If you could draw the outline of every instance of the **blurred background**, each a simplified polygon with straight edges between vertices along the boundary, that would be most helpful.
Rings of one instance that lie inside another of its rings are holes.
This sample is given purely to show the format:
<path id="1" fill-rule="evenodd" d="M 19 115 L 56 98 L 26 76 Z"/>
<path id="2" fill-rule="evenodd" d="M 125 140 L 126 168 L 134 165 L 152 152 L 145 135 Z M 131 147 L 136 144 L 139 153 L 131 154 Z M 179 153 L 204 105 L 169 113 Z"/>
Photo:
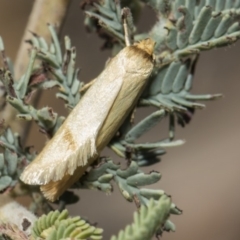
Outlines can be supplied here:
<path id="1" fill-rule="evenodd" d="M 202 53 L 197 68 L 193 93 L 223 93 L 225 98 L 212 102 L 206 102 L 206 109 L 197 111 L 191 123 L 184 128 L 178 127 L 176 139 L 186 139 L 185 145 L 168 149 L 167 154 L 162 157 L 162 162 L 154 166 L 155 170 L 160 171 L 162 175 L 162 180 L 151 188 L 162 188 L 172 196 L 173 202 L 184 211 L 181 216 L 172 216 L 171 220 L 175 223 L 177 228 L 176 233 L 164 233 L 163 239 L 167 240 L 182 239 L 240 240 L 240 190 L 239 186 L 240 178 L 240 127 L 239 123 L 240 117 L 239 105 L 240 101 L 240 42 L 233 46 Z M 78 204 L 69 206 L 70 214 L 75 215 L 80 215 L 87 218 L 93 222 L 97 222 L 99 226 L 105 229 L 104 239 L 108 239 L 113 234 L 117 234 L 119 230 L 132 222 L 133 213 L 136 209 L 134 204 L 126 202 L 115 187 L 115 191 L 109 196 L 99 191 L 92 191 L 78 190 L 81 199 Z M 79 7 L 80 0 L 73 0 L 66 19 L 61 36 L 69 35 L 77 49 L 77 56 L 78 66 L 82 69 L 80 77 L 82 81 L 89 81 L 100 73 L 111 52 L 99 50 L 103 43 L 95 34 L 88 34 L 85 30 L 83 24 L 84 13 Z M 0 34 L 3 38 L 8 56 L 14 60 L 33 4 L 33 0 L 22 0 L 14 1 L 0 0 Z M 62 102 L 53 98 L 53 90 L 45 92 L 38 106 L 52 105 L 53 109 L 61 114 L 65 114 Z M 34 123 L 27 144 L 33 145 L 40 151 L 45 141 L 45 136 L 39 133 Z M 166 137 L 167 120 L 146 135 L 140 140 L 147 141 L 159 137 Z M 139 30 L 147 30 L 154 21 L 154 15 L 147 8 L 139 21 Z M 148 167 L 143 171 L 148 172 L 154 167 Z M 112 154 L 109 150 L 103 154 Z"/>

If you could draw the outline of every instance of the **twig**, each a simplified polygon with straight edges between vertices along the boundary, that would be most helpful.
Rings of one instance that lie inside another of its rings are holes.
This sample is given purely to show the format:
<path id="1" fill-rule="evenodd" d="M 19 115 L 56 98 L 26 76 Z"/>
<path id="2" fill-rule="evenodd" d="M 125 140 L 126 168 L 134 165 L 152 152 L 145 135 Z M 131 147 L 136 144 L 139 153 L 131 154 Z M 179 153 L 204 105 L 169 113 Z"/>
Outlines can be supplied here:
<path id="1" fill-rule="evenodd" d="M 71 0 L 36 0 L 34 4 L 22 39 L 16 59 L 15 64 L 15 79 L 19 79 L 24 72 L 26 70 L 29 58 L 28 57 L 28 50 L 27 52 L 28 45 L 24 42 L 31 37 L 30 31 L 42 36 L 45 40 L 49 41 L 51 40 L 51 36 L 46 24 L 48 22 L 52 24 L 56 24 L 58 27 L 58 31 L 60 30 L 65 18 L 70 1 Z M 15 121 L 16 110 L 9 105 L 7 105 L 5 109 L 2 113 L 2 118 L 4 118 L 6 123 L 11 126 L 13 130 L 18 132 L 23 138 L 23 142 L 25 142 L 30 128 L 30 124 L 25 122 Z M 41 93 L 36 94 L 33 100 L 34 104 L 36 104 L 40 97 Z"/>

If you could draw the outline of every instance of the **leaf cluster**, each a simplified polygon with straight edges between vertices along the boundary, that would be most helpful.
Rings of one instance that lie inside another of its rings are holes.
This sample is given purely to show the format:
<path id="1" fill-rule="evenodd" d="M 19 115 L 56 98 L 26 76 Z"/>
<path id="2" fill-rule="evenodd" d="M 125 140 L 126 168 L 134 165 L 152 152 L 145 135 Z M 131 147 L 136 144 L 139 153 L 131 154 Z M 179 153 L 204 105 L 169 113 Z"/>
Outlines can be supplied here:
<path id="1" fill-rule="evenodd" d="M 37 239 L 42 238 L 40 239 L 53 240 L 57 239 L 59 240 L 76 239 L 93 239 L 97 240 L 98 239 L 102 239 L 102 234 L 103 230 L 95 227 L 86 222 L 85 220 L 80 217 L 69 217 L 67 210 L 63 210 L 61 213 L 58 211 L 52 211 L 46 215 L 42 215 L 34 224 L 32 231 L 32 238 Z"/>
<path id="2" fill-rule="evenodd" d="M 111 240 L 128 240 L 133 239 L 137 240 L 144 239 L 150 239 L 155 235 L 156 231 L 158 236 L 160 234 L 158 231 L 159 229 L 164 228 L 164 223 L 168 217 L 170 209 L 171 203 L 171 202 L 170 198 L 165 195 L 163 195 L 156 203 L 152 198 L 148 205 L 148 207 L 144 206 L 140 209 L 139 213 L 135 212 L 134 215 L 134 220 L 133 224 L 130 225 L 125 228 L 125 230 L 120 231 L 118 235 L 111 238 Z"/>
<path id="3" fill-rule="evenodd" d="M 119 189 L 122 195 L 126 200 L 130 202 L 134 202 L 138 208 L 143 205 L 144 206 L 148 206 L 152 198 L 154 201 L 158 201 L 165 193 L 164 191 L 159 189 L 155 190 L 146 188 L 139 188 L 148 185 L 153 184 L 159 181 L 161 177 L 160 173 L 153 171 L 149 172 L 151 173 L 146 174 L 140 170 L 137 163 L 133 161 L 130 164 L 126 169 L 120 169 L 120 164 L 115 164 L 110 160 L 104 160 L 103 162 L 94 168 L 87 174 L 80 179 L 77 186 L 83 188 L 96 188 L 103 191 L 109 193 L 112 189 L 112 185 L 109 183 L 113 178 Z M 166 219 L 163 224 L 164 228 L 161 230 L 171 231 L 175 231 L 175 225 L 171 221 Z M 170 214 L 180 215 L 182 212 L 176 205 L 172 203 L 169 210 Z"/>
<path id="4" fill-rule="evenodd" d="M 24 168 L 30 161 L 34 159 L 36 155 L 34 152 L 30 152 L 30 148 L 28 147 L 24 149 L 21 145 L 20 140 L 20 138 L 18 134 L 13 134 L 13 133 L 10 128 L 5 128 L 7 129 L 3 129 L 3 133 L 0 137 L 0 145 L 4 150 L 0 155 L 0 191 L 5 191 L 12 188 L 18 183 L 20 174 Z"/>

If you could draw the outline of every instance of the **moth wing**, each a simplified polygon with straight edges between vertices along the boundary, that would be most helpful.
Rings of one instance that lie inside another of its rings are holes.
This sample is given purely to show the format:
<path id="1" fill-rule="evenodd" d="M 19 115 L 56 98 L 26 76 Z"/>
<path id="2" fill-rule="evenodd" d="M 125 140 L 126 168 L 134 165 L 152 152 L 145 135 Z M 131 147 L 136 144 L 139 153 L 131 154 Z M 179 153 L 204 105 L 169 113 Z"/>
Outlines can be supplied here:
<path id="1" fill-rule="evenodd" d="M 64 144 L 63 138 L 68 134 L 67 129 L 61 127 L 57 132 L 54 137 L 47 143 L 43 149 L 31 163 L 27 165 L 20 177 L 21 180 L 27 184 L 40 185 L 47 183 L 52 180 L 56 178 L 61 177 L 62 173 L 66 167 L 66 161 L 63 160 L 69 156 L 74 149 L 70 144 Z"/>
<path id="2" fill-rule="evenodd" d="M 117 78 L 112 81 L 104 83 L 105 79 L 104 80 L 105 75 L 102 76 L 87 92 L 70 114 L 63 124 L 54 136 L 46 145 L 39 155 L 26 167 L 20 177 L 23 182 L 34 185 L 44 185 L 52 181 L 57 181 L 63 178 L 66 173 L 72 175 L 75 169 L 79 166 L 83 166 L 87 164 L 89 158 L 96 154 L 96 140 L 98 133 L 106 118 L 119 92 L 120 92 L 123 81 L 121 77 Z"/>

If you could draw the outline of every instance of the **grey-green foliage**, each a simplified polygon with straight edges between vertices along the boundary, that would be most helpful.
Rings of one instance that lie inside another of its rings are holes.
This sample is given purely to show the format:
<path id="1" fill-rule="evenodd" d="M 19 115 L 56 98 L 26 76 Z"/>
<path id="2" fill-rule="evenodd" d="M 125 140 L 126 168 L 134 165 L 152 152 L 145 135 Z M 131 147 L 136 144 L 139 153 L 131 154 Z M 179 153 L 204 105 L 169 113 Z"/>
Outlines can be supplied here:
<path id="1" fill-rule="evenodd" d="M 139 211 L 134 213 L 134 222 L 130 225 L 128 225 L 125 229 L 120 231 L 118 235 L 119 236 L 114 236 L 110 239 L 113 240 L 133 240 L 150 239 L 155 235 L 157 230 L 159 229 L 163 229 L 164 227 L 164 223 L 168 217 L 169 215 L 171 205 L 171 201 L 169 197 L 165 195 L 162 195 L 160 199 L 157 201 L 153 201 L 155 200 L 151 199 L 147 207 L 146 206 L 142 206 Z"/>
<path id="2" fill-rule="evenodd" d="M 193 55 L 199 54 L 200 51 L 231 44 L 239 38 L 240 34 L 239 22 L 238 21 L 240 9 L 233 9 L 229 1 L 199 1 L 199 5 L 194 1 L 151 1 L 158 4 L 152 5 L 161 17 L 159 22 L 155 24 L 149 34 L 157 43 L 156 56 L 157 60 L 162 67 L 151 77 L 149 86 L 143 94 L 140 105 L 150 105 L 159 107 L 163 107 L 175 112 L 182 111 L 188 111 L 189 108 L 201 108 L 205 106 L 194 102 L 197 100 L 210 100 L 221 96 L 220 94 L 194 95 L 189 93 L 192 87 L 194 65 L 197 58 Z M 224 2 L 225 10 L 219 13 L 219 2 Z M 162 7 L 161 3 L 168 2 L 168 7 Z M 163 9 L 167 9 L 165 14 L 163 14 Z M 239 7 L 237 1 L 234 6 Z M 192 15 L 196 12 L 193 11 L 194 8 L 198 14 Z M 187 59 L 191 54 L 193 57 Z M 230 5 L 229 9 L 225 8 Z"/>
<path id="3" fill-rule="evenodd" d="M 156 41 L 158 50 L 157 54 L 158 60 L 167 64 L 172 61 L 193 54 L 197 53 L 202 50 L 207 50 L 215 47 L 224 46 L 233 42 L 239 38 L 239 26 L 238 22 L 239 10 L 239 4 L 237 0 L 235 3 L 232 1 L 221 1 L 209 0 L 205 1 L 189 0 L 180 0 L 172 1 L 161 0 L 157 1 L 146 1 L 156 12 L 160 19 L 154 24 L 148 35 Z"/>
<path id="4" fill-rule="evenodd" d="M 94 2 L 93 7 L 88 10 L 90 11 L 85 11 L 86 15 L 85 21 L 85 25 L 92 31 L 98 29 L 98 27 L 93 19 L 94 18 L 98 20 L 99 25 L 106 29 L 108 33 L 115 38 L 122 47 L 123 47 L 125 43 L 124 39 L 124 31 L 122 19 L 123 14 L 128 26 L 130 34 L 134 34 L 136 28 L 133 22 L 133 17 L 131 11 L 126 8 L 122 9 L 121 2 L 125 6 L 131 6 L 134 11 L 134 16 L 137 17 L 139 9 L 141 8 L 139 5 L 139 1 L 132 0 L 130 1 L 118 1 L 106 0 L 98 3 Z M 111 40 L 110 43 L 105 43 L 105 45 L 109 44 L 112 45 Z M 108 36 L 101 35 L 105 38 Z"/>
<path id="5" fill-rule="evenodd" d="M 6 190 L 8 188 L 14 187 L 18 182 L 20 174 L 24 168 L 30 161 L 34 159 L 36 155 L 34 152 L 30 152 L 30 148 L 25 148 L 25 149 L 21 146 L 20 139 L 19 135 L 15 133 L 14 135 L 10 128 L 6 128 L 4 132 L 1 134 L 0 139 L 0 144 L 4 149 L 4 150 L 0 155 L 0 191 Z"/>
<path id="6" fill-rule="evenodd" d="M 156 84 L 150 86 L 156 88 L 154 91 L 159 93 L 149 99 L 155 103 L 151 104 L 163 105 L 169 108 L 175 107 L 178 111 L 180 107 L 201 107 L 202 105 L 192 103 L 192 101 L 213 99 L 221 95 L 203 95 L 198 96 L 187 93 L 191 90 L 193 77 L 190 70 L 193 60 L 188 60 L 186 63 L 181 60 L 177 60 L 189 55 L 199 53 L 200 50 L 207 50 L 216 47 L 232 43 L 238 39 L 240 35 L 238 19 L 239 14 L 237 10 L 230 14 L 226 12 L 222 13 L 216 12 L 209 6 L 202 6 L 201 10 L 197 16 L 195 21 L 193 21 L 192 11 L 190 1 L 187 1 L 185 6 L 180 5 L 177 12 L 180 12 L 182 16 L 177 19 L 175 25 L 169 20 L 165 27 L 167 30 L 164 41 L 166 45 L 171 51 L 167 50 L 161 53 L 158 57 L 163 62 L 174 61 L 169 65 L 164 67 L 156 74 L 155 79 Z M 178 106 L 173 105 L 177 103 Z M 152 31 L 154 33 L 154 27 Z"/>
<path id="7" fill-rule="evenodd" d="M 29 64 L 26 73 L 21 77 L 19 81 L 16 81 L 11 70 L 9 66 L 6 66 L 5 69 L 0 69 L 0 79 L 4 86 L 7 94 L 6 96 L 6 101 L 10 103 L 14 108 L 18 110 L 19 114 L 17 114 L 17 118 L 28 121 L 32 121 L 32 120 L 36 121 L 39 126 L 41 131 L 51 137 L 57 130 L 62 123 L 65 118 L 60 116 L 56 113 L 49 107 L 45 107 L 41 109 L 37 109 L 33 106 L 28 104 L 27 101 L 32 90 L 32 85 L 31 80 L 34 82 L 33 76 L 36 77 L 35 75 L 39 76 L 41 74 L 36 74 L 33 67 L 37 56 L 37 50 L 32 48 Z M 47 77 L 45 77 L 39 82 L 45 81 Z M 4 50 L 4 48 L 1 48 L 2 53 Z"/>
<path id="8" fill-rule="evenodd" d="M 111 34 L 119 39 L 121 44 L 123 45 L 124 43 L 124 32 L 122 22 L 121 10 L 121 6 L 119 1 L 115 2 L 110 0 L 107 0 L 100 3 L 93 3 L 94 8 L 91 9 L 91 11 L 85 11 L 87 15 L 87 17 L 85 20 L 85 24 L 89 27 L 94 29 L 95 25 L 92 21 L 92 17 L 94 17 L 98 19 L 100 25 L 108 30 Z"/>
<path id="9" fill-rule="evenodd" d="M 192 87 L 194 74 L 194 70 L 196 59 L 188 59 L 184 61 L 175 61 L 168 65 L 163 67 L 158 71 L 150 78 L 148 86 L 141 97 L 139 104 L 141 106 L 154 106 L 159 108 L 163 108 L 173 112 L 187 112 L 190 107 L 190 109 L 199 108 L 203 108 L 206 106 L 203 104 L 195 101 L 212 100 L 221 97 L 221 94 L 205 94 L 201 95 L 195 94 L 190 93 Z"/>
<path id="10" fill-rule="evenodd" d="M 181 140 L 173 141 L 168 138 L 154 142 L 142 143 L 136 143 L 137 139 L 141 137 L 145 133 L 155 126 L 166 116 L 166 112 L 162 109 L 163 110 L 158 110 L 143 119 L 138 123 L 136 125 L 132 126 L 128 118 L 119 130 L 121 134 L 120 137 L 116 137 L 110 142 L 109 147 L 118 155 L 123 158 L 125 157 L 128 151 L 131 159 L 131 160 L 136 161 L 139 166 L 144 166 L 151 165 L 160 161 L 159 156 L 165 154 L 165 148 L 182 145 L 185 142 Z"/>
<path id="11" fill-rule="evenodd" d="M 173 6 L 175 17 L 176 18 L 180 16 L 180 13 L 177 12 L 177 10 L 181 5 L 186 6 L 190 11 L 191 9 L 191 14 L 194 20 L 195 19 L 198 17 L 198 16 L 203 6 L 211 6 L 213 10 L 213 11 L 218 12 L 222 11 L 225 12 L 230 11 L 234 11 L 238 8 L 240 8 L 240 1 L 238 0 L 220 0 L 222 1 L 216 0 L 203 0 L 199 1 L 195 0 L 175 0 L 173 4 Z"/>
<path id="12" fill-rule="evenodd" d="M 15 97 L 21 100 L 22 100 L 28 95 L 30 91 L 29 86 L 30 77 L 32 74 L 33 65 L 35 60 L 36 55 L 36 51 L 35 50 L 31 51 L 31 54 L 29 62 L 28 67 L 25 73 L 19 80 L 18 82 L 14 81 L 14 72 L 13 67 L 10 60 L 5 55 L 5 49 L 3 41 L 1 37 L 0 38 L 0 51 L 2 56 L 2 60 L 4 64 L 5 69 L 0 71 L 1 80 L 5 88 L 6 94 L 10 97 Z"/>
<path id="13" fill-rule="evenodd" d="M 51 138 L 65 119 L 65 118 L 56 113 L 49 107 L 45 107 L 41 109 L 36 109 L 31 105 L 26 104 L 26 99 L 33 89 L 37 87 L 39 88 L 48 89 L 57 86 L 59 91 L 56 95 L 57 97 L 62 99 L 66 102 L 66 106 L 71 109 L 76 105 L 80 98 L 80 94 L 79 90 L 82 84 L 78 79 L 79 69 L 75 69 L 75 65 L 76 53 L 75 48 L 71 46 L 71 41 L 66 35 L 65 40 L 65 54 L 62 53 L 56 32 L 53 27 L 54 26 L 49 25 L 49 29 L 51 33 L 53 41 L 49 47 L 45 40 L 41 37 L 35 34 L 34 33 L 32 39 L 28 41 L 33 47 L 31 51 L 30 61 L 26 73 L 21 77 L 19 81 L 15 81 L 11 72 L 7 68 L 5 71 L 1 71 L 1 79 L 8 93 L 6 100 L 19 111 L 18 118 L 23 119 L 28 121 L 35 120 L 38 124 L 42 132 L 47 134 Z M 37 57 L 45 62 L 44 66 L 36 70 L 32 67 Z M 45 70 L 47 74 L 44 73 Z"/>
<path id="14" fill-rule="evenodd" d="M 140 34 L 136 34 L 136 30 L 135 21 L 139 18 L 142 8 L 140 0 L 124 0 L 120 1 L 104 0 L 94 4 L 86 11 L 85 25 L 88 30 L 97 32 L 99 36 L 105 40 L 102 48 L 110 48 L 114 57 L 125 45 L 123 19 L 125 19 L 127 25 L 130 36 L 131 42 L 133 39 L 136 41 L 146 38 L 147 34 L 144 33 Z M 101 30 L 104 29 L 104 31 Z"/>
<path id="15" fill-rule="evenodd" d="M 110 160 L 106 160 L 108 161 L 103 162 L 98 166 L 94 168 L 87 174 L 80 179 L 77 186 L 83 188 L 96 188 L 103 191 L 108 192 L 112 191 L 112 187 L 110 182 L 113 178 L 121 192 L 123 196 L 127 201 L 134 202 L 138 207 L 142 205 L 148 206 L 151 199 L 157 201 L 166 193 L 162 190 L 158 189 L 156 190 L 144 188 L 139 188 L 148 185 L 153 184 L 159 181 L 161 177 L 160 173 L 153 171 L 147 174 L 146 174 L 140 170 L 136 162 L 131 162 L 130 166 L 125 169 L 120 169 L 120 165 L 114 163 Z M 166 219 L 162 223 L 164 227 L 163 229 L 169 231 L 175 231 L 175 226 L 170 220 Z M 179 210 L 175 204 L 171 203 L 169 210 L 169 214 L 174 214 L 178 215 L 181 214 L 181 210 Z"/>
<path id="16" fill-rule="evenodd" d="M 169 49 L 158 54 L 157 58 L 159 62 L 167 64 L 169 62 L 180 59 L 189 55 L 199 53 L 199 51 L 213 49 L 211 48 L 225 46 L 234 43 L 240 36 L 240 29 L 238 20 L 240 12 L 238 9 L 233 11 L 219 12 L 214 12 L 211 6 L 203 6 L 200 11 L 196 19 L 194 21 L 192 15 L 192 10 L 186 7 L 181 5 L 178 10 L 181 14 L 180 18 L 175 19 L 176 23 L 174 25 L 169 18 L 168 20 L 167 18 L 165 26 L 162 27 L 166 29 L 164 36 L 164 41 L 160 44 L 165 44 Z M 154 34 L 156 26 L 154 26 L 150 35 L 158 42 Z"/>
<path id="17" fill-rule="evenodd" d="M 5 127 L 3 123 L 0 126 L 1 133 L 0 138 L 0 145 L 3 149 L 0 155 L 0 191 L 3 192 L 13 189 L 19 182 L 19 177 L 24 169 L 36 156 L 36 152 L 32 150 L 32 147 L 22 147 L 20 136 L 16 133 L 12 132 L 11 128 Z M 25 194 L 29 193 L 32 197 L 32 202 L 30 208 L 34 213 L 48 211 L 52 209 L 51 207 L 43 197 L 36 186 L 23 186 L 19 188 L 21 188 L 22 194 Z"/>
<path id="18" fill-rule="evenodd" d="M 58 211 L 50 211 L 47 215 L 43 215 L 37 220 L 36 220 L 32 229 L 32 236 L 31 234 L 32 239 L 38 239 L 55 240 L 74 239 L 78 240 L 91 239 L 97 240 L 98 239 L 102 239 L 102 235 L 103 229 L 95 227 L 86 222 L 85 220 L 78 216 L 76 217 L 70 217 L 67 210 L 63 210 L 61 213 Z"/>
<path id="19" fill-rule="evenodd" d="M 82 84 L 78 78 L 79 73 L 79 69 L 75 67 L 76 55 L 76 49 L 71 45 L 71 41 L 69 37 L 65 36 L 64 40 L 65 48 L 65 53 L 62 52 L 57 34 L 53 26 L 48 24 L 48 27 L 52 37 L 52 42 L 49 46 L 44 39 L 36 34 L 33 34 L 33 37 L 28 41 L 33 47 L 33 49 L 36 49 L 36 57 L 42 60 L 46 67 L 49 74 L 48 80 L 41 83 L 41 87 L 44 89 L 48 89 L 54 87 L 58 87 L 59 92 L 56 93 L 57 98 L 63 99 L 67 103 L 66 107 L 71 109 L 79 102 L 80 98 L 80 94 L 79 90 Z"/>

